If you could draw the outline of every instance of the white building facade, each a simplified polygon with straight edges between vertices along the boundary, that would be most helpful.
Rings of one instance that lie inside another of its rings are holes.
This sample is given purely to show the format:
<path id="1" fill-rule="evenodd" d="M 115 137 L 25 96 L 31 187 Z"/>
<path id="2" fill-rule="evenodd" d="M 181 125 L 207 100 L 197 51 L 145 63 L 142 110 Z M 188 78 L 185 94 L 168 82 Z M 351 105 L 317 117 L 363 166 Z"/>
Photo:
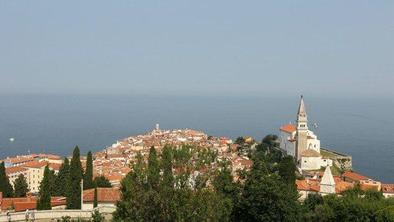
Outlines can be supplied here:
<path id="1" fill-rule="evenodd" d="M 280 147 L 286 154 L 294 157 L 297 161 L 299 167 L 303 170 L 317 170 L 321 168 L 321 167 L 332 166 L 332 160 L 328 159 L 323 159 L 320 153 L 320 141 L 313 131 L 309 130 L 308 125 L 308 121 L 304 101 L 302 95 L 301 98 L 298 110 L 296 124 L 288 124 L 280 127 L 280 134 L 279 138 L 280 142 Z"/>

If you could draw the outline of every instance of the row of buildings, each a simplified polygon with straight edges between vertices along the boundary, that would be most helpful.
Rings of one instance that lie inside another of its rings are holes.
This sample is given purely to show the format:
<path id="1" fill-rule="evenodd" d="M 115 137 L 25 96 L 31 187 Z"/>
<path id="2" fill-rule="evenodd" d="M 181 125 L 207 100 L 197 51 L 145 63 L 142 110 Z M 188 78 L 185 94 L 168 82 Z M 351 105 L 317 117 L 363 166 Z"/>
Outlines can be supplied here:
<path id="1" fill-rule="evenodd" d="M 44 168 L 48 165 L 50 169 L 55 171 L 56 174 L 58 172 L 63 161 L 60 156 L 49 154 L 31 154 L 29 155 L 19 156 L 3 159 L 5 160 L 0 160 L 4 162 L 6 169 L 6 173 L 9 178 L 11 185 L 14 186 L 14 182 L 21 173 L 26 179 L 28 186 L 29 191 L 33 193 L 37 193 L 39 191 L 39 187 L 44 174 Z"/>

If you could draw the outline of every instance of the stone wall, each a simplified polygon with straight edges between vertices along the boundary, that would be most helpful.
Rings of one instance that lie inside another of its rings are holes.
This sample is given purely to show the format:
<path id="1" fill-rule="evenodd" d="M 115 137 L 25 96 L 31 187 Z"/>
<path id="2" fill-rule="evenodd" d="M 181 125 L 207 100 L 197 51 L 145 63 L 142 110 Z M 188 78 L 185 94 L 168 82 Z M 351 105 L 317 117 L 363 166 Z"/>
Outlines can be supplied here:
<path id="1" fill-rule="evenodd" d="M 334 165 L 343 171 L 347 171 L 352 170 L 352 158 L 351 156 L 333 151 L 326 148 L 321 148 L 321 155 L 322 153 L 323 157 L 326 157 L 332 160 Z"/>
<path id="2" fill-rule="evenodd" d="M 69 216 L 74 219 L 78 219 L 78 218 L 86 220 L 91 219 L 91 217 L 93 210 L 45 210 L 43 211 L 34 211 L 35 213 L 35 218 L 37 222 L 44 222 L 55 221 L 59 220 L 64 216 Z M 105 216 L 106 220 L 106 221 L 110 221 L 112 217 L 112 213 L 117 209 L 114 207 L 98 207 L 97 210 Z M 11 213 L 11 221 L 25 221 L 25 212 L 18 212 L 16 213 Z M 5 213 L 4 213 L 0 215 L 0 222 L 8 222 L 7 217 Z"/>

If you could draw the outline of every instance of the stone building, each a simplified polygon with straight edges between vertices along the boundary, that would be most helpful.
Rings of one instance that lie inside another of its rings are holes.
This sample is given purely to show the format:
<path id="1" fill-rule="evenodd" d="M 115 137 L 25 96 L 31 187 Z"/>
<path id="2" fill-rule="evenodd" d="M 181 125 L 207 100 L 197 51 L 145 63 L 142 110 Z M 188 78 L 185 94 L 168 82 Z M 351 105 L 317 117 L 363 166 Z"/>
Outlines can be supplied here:
<path id="1" fill-rule="evenodd" d="M 280 128 L 280 148 L 287 154 L 292 156 L 296 159 L 298 166 L 301 170 L 317 170 L 321 168 L 321 167 L 332 166 L 332 160 L 324 158 L 322 156 L 320 153 L 320 141 L 313 131 L 309 130 L 308 125 L 308 119 L 307 115 L 304 100 L 302 95 L 301 98 L 298 109 L 296 121 L 296 124 L 289 124 L 285 125 Z"/>

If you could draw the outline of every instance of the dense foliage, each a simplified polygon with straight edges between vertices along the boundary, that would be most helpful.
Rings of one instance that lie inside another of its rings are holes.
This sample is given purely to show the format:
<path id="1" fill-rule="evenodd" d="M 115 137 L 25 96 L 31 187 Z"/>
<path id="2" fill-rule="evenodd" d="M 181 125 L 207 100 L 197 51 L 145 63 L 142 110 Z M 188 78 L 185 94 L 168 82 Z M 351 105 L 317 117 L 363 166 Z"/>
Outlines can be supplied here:
<path id="1" fill-rule="evenodd" d="M 81 182 L 83 174 L 83 171 L 80 160 L 80 151 L 78 147 L 78 146 L 74 148 L 73 155 L 70 165 L 69 176 L 68 176 L 66 192 L 67 202 L 67 208 L 70 209 L 81 209 Z"/>
<path id="2" fill-rule="evenodd" d="M 112 187 L 112 186 L 109 180 L 104 176 L 97 176 L 99 177 L 95 177 L 94 181 L 94 185 L 97 187 Z"/>
<path id="3" fill-rule="evenodd" d="M 51 208 L 51 186 L 50 181 L 51 173 L 48 166 L 46 166 L 44 172 L 43 180 L 41 181 L 39 191 L 39 198 L 37 202 L 37 210 L 50 210 Z"/>
<path id="4" fill-rule="evenodd" d="M 25 197 L 27 192 L 28 192 L 28 185 L 26 179 L 23 174 L 19 174 L 17 179 L 16 179 L 14 183 L 14 187 L 15 193 L 14 191 L 15 197 Z"/>
<path id="5" fill-rule="evenodd" d="M 164 146 L 159 160 L 154 148 L 151 149 L 147 165 L 143 160 L 142 156 L 138 155 L 137 160 L 133 165 L 133 171 L 126 176 L 122 183 L 122 199 L 117 205 L 117 210 L 114 215 L 114 221 L 219 221 L 228 220 L 230 213 L 230 203 L 224 199 L 222 195 L 208 188 L 206 185 L 194 183 L 190 178 L 199 176 L 194 174 L 193 156 L 197 155 L 190 146 L 183 146 L 178 149 L 168 146 Z"/>
<path id="6" fill-rule="evenodd" d="M 4 162 L 1 162 L 0 165 L 0 192 L 2 192 L 3 197 L 12 197 L 14 192 L 13 189 L 12 185 L 10 183 L 8 176 L 6 175 L 5 166 Z"/>
<path id="7" fill-rule="evenodd" d="M 70 167 L 68 158 L 65 158 L 63 164 L 62 164 L 56 177 L 54 183 L 54 196 L 66 196 L 67 194 L 67 184 L 69 179 L 69 175 Z"/>
<path id="8" fill-rule="evenodd" d="M 95 187 L 93 179 L 93 160 L 92 153 L 90 150 L 87 155 L 86 166 L 85 175 L 84 173 L 83 189 L 90 189 Z"/>
<path id="9" fill-rule="evenodd" d="M 356 188 L 356 189 L 345 191 L 342 197 L 339 197 L 334 195 L 330 195 L 322 197 L 317 194 L 309 195 L 307 199 L 305 200 L 304 205 L 307 211 L 304 216 L 304 220 L 311 221 L 352 221 L 394 221 L 394 198 L 389 198 L 385 199 L 381 192 L 371 191 L 364 192 Z"/>

